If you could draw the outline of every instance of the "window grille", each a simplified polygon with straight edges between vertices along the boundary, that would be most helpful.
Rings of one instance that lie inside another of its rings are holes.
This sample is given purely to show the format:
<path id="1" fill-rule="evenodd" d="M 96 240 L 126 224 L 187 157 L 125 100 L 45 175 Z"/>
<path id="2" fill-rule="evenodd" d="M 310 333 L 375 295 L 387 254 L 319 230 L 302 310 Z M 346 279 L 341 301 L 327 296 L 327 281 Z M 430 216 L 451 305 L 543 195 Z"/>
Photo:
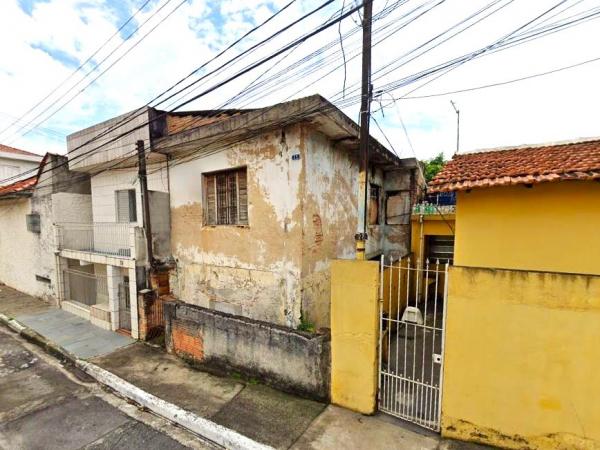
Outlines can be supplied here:
<path id="1" fill-rule="evenodd" d="M 248 210 L 247 179 L 246 168 L 242 168 L 204 175 L 205 197 L 205 225 L 248 225 Z"/>

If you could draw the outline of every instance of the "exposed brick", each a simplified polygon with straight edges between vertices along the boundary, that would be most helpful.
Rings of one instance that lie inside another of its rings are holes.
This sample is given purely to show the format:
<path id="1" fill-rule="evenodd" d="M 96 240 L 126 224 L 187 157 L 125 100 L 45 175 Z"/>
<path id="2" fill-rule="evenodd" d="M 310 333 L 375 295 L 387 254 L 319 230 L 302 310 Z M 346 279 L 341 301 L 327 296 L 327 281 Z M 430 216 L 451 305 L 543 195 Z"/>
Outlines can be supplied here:
<path id="1" fill-rule="evenodd" d="M 176 320 L 172 322 L 172 342 L 173 348 L 176 354 L 196 360 L 201 362 L 204 358 L 203 343 L 202 337 L 198 331 L 193 330 L 186 326 L 184 322 Z"/>

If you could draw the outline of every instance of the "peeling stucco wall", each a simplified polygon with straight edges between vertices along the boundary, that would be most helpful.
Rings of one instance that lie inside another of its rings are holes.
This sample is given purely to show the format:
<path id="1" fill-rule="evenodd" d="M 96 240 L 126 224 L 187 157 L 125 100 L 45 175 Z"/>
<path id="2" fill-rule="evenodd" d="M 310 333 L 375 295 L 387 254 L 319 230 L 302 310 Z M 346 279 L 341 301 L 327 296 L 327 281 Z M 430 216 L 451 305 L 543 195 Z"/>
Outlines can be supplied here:
<path id="1" fill-rule="evenodd" d="M 307 149 L 305 157 L 306 190 L 304 200 L 304 219 L 302 282 L 302 309 L 303 317 L 318 328 L 330 326 L 330 276 L 329 267 L 331 259 L 336 258 L 351 259 L 355 254 L 355 244 L 354 237 L 357 226 L 358 159 L 356 154 L 347 149 L 333 147 L 327 137 L 314 131 L 308 129 L 306 143 Z"/>
<path id="2" fill-rule="evenodd" d="M 292 327 L 298 326 L 302 318 L 319 328 L 330 326 L 330 261 L 335 258 L 352 259 L 355 255 L 355 236 L 357 225 L 358 157 L 356 151 L 335 144 L 308 124 L 298 124 L 279 131 L 270 132 L 217 152 L 198 153 L 198 158 L 181 164 L 171 162 L 169 170 L 171 205 L 171 249 L 176 260 L 176 268 L 172 272 L 171 285 L 176 296 L 185 302 L 255 319 Z M 249 226 L 204 226 L 203 221 L 203 174 L 242 167 L 247 168 Z M 373 167 L 371 181 L 381 187 L 380 223 L 369 228 L 368 254 L 381 254 L 386 244 L 384 214 L 384 188 L 386 173 L 379 167 Z M 393 176 L 407 176 L 405 172 L 396 172 Z"/>
<path id="3" fill-rule="evenodd" d="M 0 234 L 0 282 L 4 283 L 29 295 L 42 296 L 45 291 L 36 280 L 34 271 L 31 269 L 36 266 L 36 258 L 39 237 L 33 233 L 27 231 L 25 216 L 31 212 L 31 200 L 26 198 L 11 200 L 4 200 L 0 202 L 0 229 L 6 231 Z"/>
<path id="4" fill-rule="evenodd" d="M 184 164 L 175 164 L 170 167 L 171 222 L 171 248 L 177 263 L 171 282 L 175 294 L 185 302 L 283 325 L 295 327 L 300 321 L 300 292 L 302 224 L 303 157 L 292 160 L 292 155 L 303 155 L 305 148 L 304 136 L 301 126 L 294 126 L 281 131 L 265 134 L 216 153 L 204 155 L 200 152 L 199 157 Z M 203 201 L 202 174 L 239 167 L 247 167 L 249 226 L 204 226 L 202 206 Z"/>

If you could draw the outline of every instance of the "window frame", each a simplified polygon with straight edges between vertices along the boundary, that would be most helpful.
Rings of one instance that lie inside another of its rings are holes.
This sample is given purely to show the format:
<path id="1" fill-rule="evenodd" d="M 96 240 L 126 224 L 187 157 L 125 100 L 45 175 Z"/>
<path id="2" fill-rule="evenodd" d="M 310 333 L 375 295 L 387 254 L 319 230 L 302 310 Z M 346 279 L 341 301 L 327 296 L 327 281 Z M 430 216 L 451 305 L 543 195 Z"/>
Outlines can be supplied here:
<path id="1" fill-rule="evenodd" d="M 239 227 L 249 227 L 250 223 L 248 203 L 248 173 L 247 166 L 240 166 L 221 170 L 202 173 L 202 197 L 203 205 L 202 224 L 206 227 L 222 227 L 226 226 Z M 218 179 L 219 175 L 226 175 L 224 183 L 225 189 L 224 195 L 227 205 L 222 208 L 230 208 L 235 207 L 235 222 L 229 223 L 230 213 L 227 211 L 224 212 L 219 210 L 219 203 L 223 198 L 219 191 Z M 228 176 L 235 173 L 235 197 L 230 192 L 231 180 Z M 240 193 L 240 173 L 244 173 L 244 185 L 245 195 Z M 213 182 L 212 193 L 214 207 L 210 205 L 211 201 L 209 198 L 210 191 L 209 184 Z M 230 207 L 231 198 L 235 198 L 235 205 Z M 245 196 L 245 205 L 241 205 L 241 198 Z M 241 214 L 245 216 L 245 220 L 240 220 Z M 227 220 L 223 221 L 223 214 L 227 216 Z"/>
<path id="2" fill-rule="evenodd" d="M 115 217 L 117 223 L 137 223 L 137 193 L 136 189 L 120 189 L 115 191 Z M 128 221 L 121 220 L 120 213 L 119 214 L 120 208 L 119 193 L 128 191 Z"/>
<path id="3" fill-rule="evenodd" d="M 375 183 L 370 183 L 369 186 L 367 207 L 367 225 L 373 227 L 381 225 L 381 216 L 382 218 L 381 209 L 381 198 L 383 190 L 381 186 Z M 377 209 L 376 214 L 375 222 L 371 223 L 371 204 L 375 204 Z"/>
<path id="4" fill-rule="evenodd" d="M 41 234 L 41 218 L 39 213 L 32 213 L 26 215 L 26 225 L 27 231 L 37 234 Z"/>

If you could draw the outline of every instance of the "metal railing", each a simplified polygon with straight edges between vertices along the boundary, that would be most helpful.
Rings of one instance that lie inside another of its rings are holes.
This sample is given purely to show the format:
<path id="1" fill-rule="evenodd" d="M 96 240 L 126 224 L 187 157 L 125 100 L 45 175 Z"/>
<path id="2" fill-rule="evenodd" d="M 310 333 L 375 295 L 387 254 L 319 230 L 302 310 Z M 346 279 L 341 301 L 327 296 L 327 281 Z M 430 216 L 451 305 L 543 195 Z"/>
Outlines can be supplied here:
<path id="1" fill-rule="evenodd" d="M 380 410 L 435 431 L 440 431 L 442 385 L 443 387 L 444 342 L 445 317 L 448 289 L 449 262 L 438 260 L 426 260 L 424 264 L 419 261 L 415 264 L 409 257 L 394 261 L 382 256 L 380 270 L 380 320 L 378 404 Z"/>
<path id="2" fill-rule="evenodd" d="M 103 254 L 124 257 L 132 257 L 132 252 L 130 238 L 130 231 L 131 225 L 128 223 L 122 223 L 97 222 L 93 223 L 64 223 L 56 225 L 58 233 L 58 250 L 71 250 Z"/>
<path id="3" fill-rule="evenodd" d="M 456 205 L 439 205 L 425 202 L 423 203 L 415 204 L 413 207 L 413 214 L 435 215 L 438 214 L 454 214 L 456 210 Z"/>
<path id="4" fill-rule="evenodd" d="M 91 306 L 100 303 L 108 303 L 108 287 L 106 277 L 87 272 L 79 271 L 72 269 L 66 269 L 63 271 L 64 289 L 64 299 L 79 303 L 87 306 Z"/>

